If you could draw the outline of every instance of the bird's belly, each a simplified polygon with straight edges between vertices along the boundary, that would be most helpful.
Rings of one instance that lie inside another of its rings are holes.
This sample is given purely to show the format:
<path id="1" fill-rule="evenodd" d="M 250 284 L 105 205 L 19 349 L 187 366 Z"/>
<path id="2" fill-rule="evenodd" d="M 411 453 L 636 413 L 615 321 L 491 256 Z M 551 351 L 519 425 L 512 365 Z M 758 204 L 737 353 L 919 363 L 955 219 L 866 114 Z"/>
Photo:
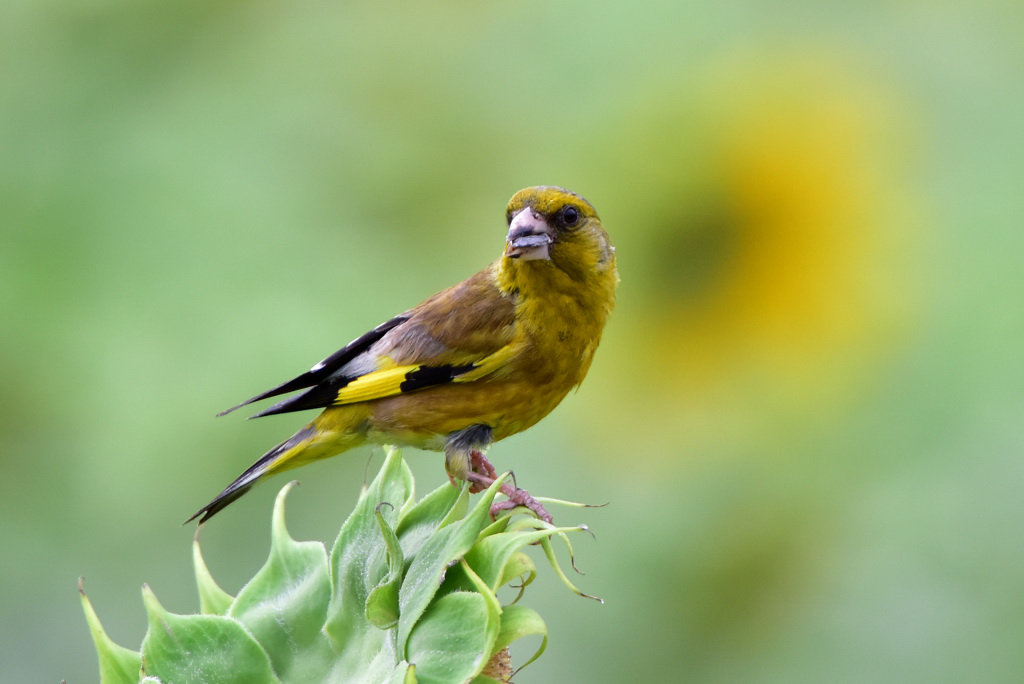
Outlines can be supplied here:
<path id="1" fill-rule="evenodd" d="M 457 383 L 382 399 L 370 403 L 371 412 L 368 435 L 369 441 L 384 444 L 395 444 L 437 451 L 443 450 L 447 435 L 472 425 L 485 424 L 492 428 L 494 442 L 529 428 L 544 417 L 564 398 L 571 386 L 561 387 L 553 383 L 525 387 L 522 382 L 496 380 L 461 384 Z"/>

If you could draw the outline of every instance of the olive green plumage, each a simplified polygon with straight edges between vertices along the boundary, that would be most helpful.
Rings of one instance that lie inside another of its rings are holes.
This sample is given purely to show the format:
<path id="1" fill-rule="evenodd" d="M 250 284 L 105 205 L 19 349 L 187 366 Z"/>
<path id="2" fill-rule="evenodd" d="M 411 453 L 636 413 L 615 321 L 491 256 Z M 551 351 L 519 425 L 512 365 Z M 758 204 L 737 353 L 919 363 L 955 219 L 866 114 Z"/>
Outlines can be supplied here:
<path id="1" fill-rule="evenodd" d="M 363 443 L 392 444 L 445 452 L 447 473 L 464 480 L 470 470 L 470 453 L 530 427 L 549 413 L 587 374 L 613 304 L 618 277 L 613 247 L 593 207 L 584 198 L 558 187 L 542 186 L 522 190 L 511 197 L 506 214 L 509 227 L 504 254 L 487 268 L 367 333 L 296 378 L 230 409 L 296 390 L 306 390 L 258 414 L 265 415 L 322 407 L 322 413 L 288 440 L 268 452 L 192 518 L 209 518 L 266 476 L 348 450 Z"/>

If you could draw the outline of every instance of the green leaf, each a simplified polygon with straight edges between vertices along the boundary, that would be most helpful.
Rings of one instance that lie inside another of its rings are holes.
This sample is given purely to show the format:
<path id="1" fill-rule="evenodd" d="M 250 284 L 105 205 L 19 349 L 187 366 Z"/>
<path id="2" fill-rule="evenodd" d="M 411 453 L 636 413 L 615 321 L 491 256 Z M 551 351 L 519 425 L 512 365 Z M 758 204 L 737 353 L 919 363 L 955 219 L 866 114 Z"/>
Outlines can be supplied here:
<path id="1" fill-rule="evenodd" d="M 523 596 L 526 588 L 532 583 L 536 576 L 536 567 L 532 559 L 525 552 L 518 551 L 510 556 L 502 571 L 501 578 L 498 582 L 498 586 L 510 585 L 513 580 L 519 579 L 519 595 L 509 603 L 514 604 Z"/>
<path id="2" fill-rule="evenodd" d="M 143 598 L 147 611 L 149 627 L 141 649 L 145 676 L 155 676 L 165 683 L 184 682 L 216 682 L 220 684 L 279 684 L 280 680 L 274 674 L 267 654 L 239 622 L 229 617 L 213 615 L 198 615 L 182 616 L 169 613 L 159 603 L 150 588 L 144 585 Z"/>
<path id="3" fill-rule="evenodd" d="M 390 449 L 380 472 L 362 494 L 353 512 L 343 525 L 331 553 L 330 566 L 333 589 L 324 629 L 339 657 L 334 671 L 338 681 L 384 681 L 381 677 L 389 676 L 399 661 L 392 636 L 369 623 L 366 618 L 366 605 L 371 591 L 380 584 L 387 572 L 387 551 L 376 518 L 378 504 L 385 501 L 392 507 L 382 507 L 381 513 L 390 526 L 394 527 L 399 511 L 406 508 L 413 495 L 412 477 L 398 450 Z"/>
<path id="4" fill-rule="evenodd" d="M 325 621 L 331 591 L 326 550 L 321 542 L 297 542 L 288 533 L 285 522 L 285 499 L 296 483 L 292 482 L 282 488 L 276 499 L 272 522 L 271 549 L 267 562 L 240 592 L 227 614 L 242 623 L 270 656 L 273 668 L 279 677 L 296 681 L 309 681 L 327 671 L 332 660 L 330 645 L 321 629 Z"/>
<path id="5" fill-rule="evenodd" d="M 538 540 L 552 568 L 561 581 L 572 591 L 578 595 L 587 598 L 593 599 L 601 603 L 605 602 L 601 598 L 583 593 L 571 582 L 562 569 L 555 556 L 554 549 L 549 536 Z M 574 528 L 558 528 L 559 535 L 570 550 L 570 557 L 572 557 L 572 550 L 571 545 L 565 533 L 569 531 L 587 531 L 585 526 Z"/>
<path id="6" fill-rule="evenodd" d="M 216 583 L 208 569 L 202 556 L 198 538 L 200 526 L 197 530 L 193 542 L 193 561 L 200 602 L 200 611 L 205 614 L 226 615 L 229 608 L 234 599 Z"/>
<path id="7" fill-rule="evenodd" d="M 438 529 L 464 517 L 468 509 L 468 484 L 460 489 L 445 484 L 431 492 L 418 502 L 401 517 L 395 530 L 402 543 L 403 552 L 407 562 L 413 558 L 426 540 Z"/>
<path id="8" fill-rule="evenodd" d="M 564 585 L 578 595 L 603 603 L 603 599 L 583 593 L 569 579 L 559 564 L 555 555 L 552 538 L 557 537 L 567 546 L 571 560 L 574 554 L 568 534 L 574 532 L 590 532 L 585 525 L 574 527 L 554 527 L 532 517 L 524 517 L 510 524 L 505 534 L 509 535 L 509 539 L 516 538 L 522 541 L 520 545 L 537 543 L 541 546 L 550 565 Z M 507 553 L 506 540 L 488 538 L 487 543 L 493 544 L 492 555 L 482 553 L 477 560 L 483 560 L 479 568 L 474 567 L 488 582 L 490 586 L 494 586 L 490 581 L 494 574 L 494 569 L 498 555 Z M 502 575 L 506 571 L 502 567 Z"/>
<path id="9" fill-rule="evenodd" d="M 533 662 L 546 650 L 548 635 L 546 625 L 540 615 L 533 609 L 523 606 L 514 605 L 505 607 L 501 617 L 500 630 L 492 650 L 497 651 L 508 646 L 515 641 L 525 636 L 538 635 L 542 637 L 542 643 L 532 657 L 519 667 L 520 670 Z"/>
<path id="10" fill-rule="evenodd" d="M 517 551 L 511 555 L 502 570 L 501 577 L 497 582 L 497 586 L 503 586 L 517 579 L 521 580 L 522 587 L 528 586 L 536 577 L 536 567 L 532 559 L 525 553 L 521 551 Z"/>
<path id="11" fill-rule="evenodd" d="M 407 652 L 408 660 L 416 666 L 415 674 L 419 684 L 449 684 L 466 681 L 480 672 L 488 661 L 493 640 L 488 629 L 489 613 L 487 603 L 482 595 L 472 592 L 457 592 L 443 596 L 433 603 L 417 623 L 409 636 Z"/>
<path id="12" fill-rule="evenodd" d="M 380 509 L 386 504 L 380 503 L 374 513 L 387 551 L 388 563 L 388 576 L 369 593 L 366 604 L 366 618 L 373 625 L 380 629 L 387 629 L 397 624 L 399 612 L 398 596 L 404 569 L 404 558 L 398 538 L 394 530 L 386 521 Z"/>
<path id="13" fill-rule="evenodd" d="M 434 597 L 444 578 L 447 569 L 451 563 L 463 557 L 472 547 L 481 532 L 490 522 L 489 514 L 491 504 L 507 474 L 497 479 L 481 496 L 477 503 L 464 519 L 439 529 L 425 542 L 411 563 L 400 591 L 400 614 L 397 638 L 397 653 L 406 653 L 406 643 L 413 628 Z"/>
<path id="14" fill-rule="evenodd" d="M 371 590 L 379 584 L 386 571 L 387 549 L 377 521 L 378 508 L 382 502 L 389 505 L 380 511 L 384 519 L 393 528 L 399 509 L 404 508 L 412 493 L 411 474 L 397 450 L 391 449 L 379 474 L 361 495 L 355 510 L 344 523 L 331 553 L 331 571 L 334 590 L 326 628 L 334 641 L 344 641 L 348 629 L 356 628 L 363 621 L 366 598 Z"/>
<path id="15" fill-rule="evenodd" d="M 459 561 L 460 566 L 471 581 L 475 590 L 485 599 L 489 613 L 489 629 L 493 627 L 493 633 L 490 638 L 492 639 L 496 638 L 498 626 L 498 620 L 502 610 L 500 603 L 497 598 L 495 593 L 489 589 L 480 577 L 473 571 L 464 558 Z"/>
<path id="16" fill-rule="evenodd" d="M 539 543 L 544 549 L 549 561 L 562 581 L 577 594 L 584 595 L 568 579 L 562 571 L 554 555 L 550 537 L 557 536 L 569 545 L 567 533 L 582 531 L 586 528 L 576 527 L 554 528 L 534 519 L 525 519 L 522 523 L 511 525 L 503 532 L 481 538 L 465 557 L 467 561 L 486 584 L 493 591 L 515 578 L 526 574 L 527 578 L 524 583 L 529 584 L 535 574 L 534 566 L 531 560 L 520 553 L 519 549 L 530 544 Z"/>
<path id="17" fill-rule="evenodd" d="M 106 633 L 91 603 L 84 592 L 81 577 L 78 584 L 83 610 L 99 657 L 100 680 L 102 684 L 133 684 L 138 681 L 141 668 L 141 657 L 138 653 L 118 645 L 112 641 Z"/>
<path id="18" fill-rule="evenodd" d="M 476 543 L 466 556 L 467 562 L 491 590 L 495 591 L 507 581 L 506 576 L 520 566 L 521 562 L 518 558 L 514 568 L 506 573 L 506 568 L 515 555 L 522 547 L 547 538 L 551 533 L 550 528 L 541 530 L 527 530 L 509 531 L 483 538 Z"/>

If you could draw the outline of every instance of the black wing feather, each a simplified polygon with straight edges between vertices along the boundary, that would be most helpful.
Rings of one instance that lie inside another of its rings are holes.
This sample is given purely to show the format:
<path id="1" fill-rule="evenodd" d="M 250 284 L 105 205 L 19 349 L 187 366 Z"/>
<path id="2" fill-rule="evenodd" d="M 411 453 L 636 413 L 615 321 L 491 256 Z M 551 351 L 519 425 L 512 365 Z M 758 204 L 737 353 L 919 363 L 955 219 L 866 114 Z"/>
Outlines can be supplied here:
<path id="1" fill-rule="evenodd" d="M 338 392 L 356 378 L 342 377 L 331 377 L 301 394 L 294 397 L 290 397 L 256 414 L 252 418 L 326 407 L 333 405 L 337 398 Z M 400 386 L 401 393 L 405 393 L 452 382 L 460 375 L 472 370 L 476 365 L 470 364 L 455 366 L 446 364 L 439 366 L 421 366 L 414 370 L 408 372 Z"/>
<path id="2" fill-rule="evenodd" d="M 473 369 L 475 364 L 456 366 L 449 364 L 438 366 L 422 366 L 406 375 L 405 379 L 400 385 L 400 389 L 404 393 L 448 383 L 453 381 L 459 376 Z"/>
<path id="3" fill-rule="evenodd" d="M 264 399 L 318 385 L 328 379 L 333 373 L 360 354 L 364 352 L 388 332 L 408 319 L 408 315 L 403 314 L 385 322 L 351 342 L 343 348 L 332 354 L 316 365 L 310 371 L 217 414 L 222 416 L 232 412 L 239 408 Z M 253 416 L 268 415 L 285 411 L 273 411 L 277 406 Z M 346 380 L 337 386 L 335 392 L 346 384 L 350 380 Z M 290 410 L 303 410 L 298 408 Z"/>
<path id="4" fill-rule="evenodd" d="M 332 405 L 336 399 L 339 391 L 354 379 L 350 377 L 328 378 L 299 395 L 285 399 L 262 411 L 249 418 L 253 418 L 325 407 Z"/>

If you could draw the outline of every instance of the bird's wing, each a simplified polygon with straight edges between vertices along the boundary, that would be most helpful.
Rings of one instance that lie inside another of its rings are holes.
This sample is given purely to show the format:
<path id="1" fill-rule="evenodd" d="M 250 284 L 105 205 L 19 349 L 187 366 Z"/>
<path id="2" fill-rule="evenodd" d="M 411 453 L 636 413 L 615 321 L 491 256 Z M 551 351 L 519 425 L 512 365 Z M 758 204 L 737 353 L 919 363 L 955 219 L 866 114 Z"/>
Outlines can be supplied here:
<path id="1" fill-rule="evenodd" d="M 284 400 L 258 413 L 254 417 L 363 402 L 453 382 L 470 382 L 490 374 L 503 367 L 514 354 L 515 312 L 514 296 L 500 293 L 489 268 L 432 297 L 419 306 L 384 323 L 315 366 L 306 373 L 238 406 L 295 390 L 309 388 L 306 392 Z"/>
<path id="2" fill-rule="evenodd" d="M 253 397 L 217 414 L 222 416 L 232 412 L 239 408 L 264 399 L 315 386 L 327 380 L 333 374 L 350 362 L 364 353 L 387 333 L 407 320 L 409 314 L 402 314 L 382 323 L 316 364 L 307 372 L 282 384 Z"/>

